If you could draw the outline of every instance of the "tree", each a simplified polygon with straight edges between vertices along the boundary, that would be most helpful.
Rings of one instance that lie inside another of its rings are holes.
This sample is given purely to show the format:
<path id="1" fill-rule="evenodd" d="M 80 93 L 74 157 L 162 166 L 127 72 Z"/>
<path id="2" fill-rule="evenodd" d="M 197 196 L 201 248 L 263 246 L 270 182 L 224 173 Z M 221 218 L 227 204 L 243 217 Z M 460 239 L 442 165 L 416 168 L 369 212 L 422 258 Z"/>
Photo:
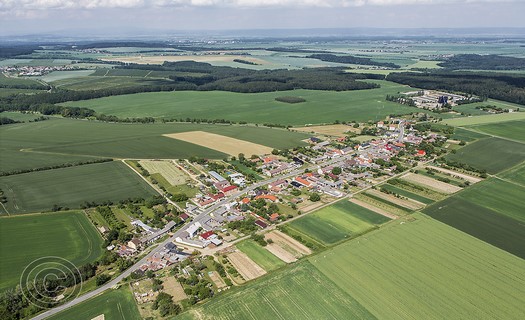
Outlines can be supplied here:
<path id="1" fill-rule="evenodd" d="M 336 175 L 340 175 L 342 173 L 342 169 L 339 167 L 334 167 L 332 170 L 332 174 Z"/>
<path id="2" fill-rule="evenodd" d="M 243 153 L 239 153 L 238 156 L 238 158 L 240 162 L 244 162 L 245 160 L 245 155 Z"/>
<path id="3" fill-rule="evenodd" d="M 279 150 L 275 149 L 273 149 L 271 153 L 274 155 L 279 155 Z"/>
<path id="4" fill-rule="evenodd" d="M 320 201 L 321 198 L 319 194 L 317 193 L 312 193 L 309 198 L 309 200 L 313 202 L 317 202 Z"/>
<path id="5" fill-rule="evenodd" d="M 108 275 L 102 274 L 97 277 L 96 276 L 95 282 L 97 286 L 100 286 L 104 284 L 110 280 L 112 278 Z"/>

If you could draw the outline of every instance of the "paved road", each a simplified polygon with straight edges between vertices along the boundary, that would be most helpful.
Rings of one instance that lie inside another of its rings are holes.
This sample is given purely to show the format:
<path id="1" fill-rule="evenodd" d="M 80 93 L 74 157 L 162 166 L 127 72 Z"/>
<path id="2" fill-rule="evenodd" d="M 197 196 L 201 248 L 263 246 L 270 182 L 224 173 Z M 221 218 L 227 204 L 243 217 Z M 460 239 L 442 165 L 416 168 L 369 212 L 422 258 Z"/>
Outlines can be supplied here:
<path id="1" fill-rule="evenodd" d="M 152 256 L 156 253 L 161 251 L 167 243 L 172 242 L 178 237 L 187 229 L 189 225 L 197 221 L 202 222 L 206 219 L 208 215 L 217 209 L 223 204 L 230 202 L 241 195 L 256 189 L 257 188 L 281 179 L 289 178 L 303 173 L 305 169 L 297 169 L 286 174 L 274 177 L 254 184 L 229 196 L 207 208 L 201 213 L 193 219 L 192 223 L 188 223 L 178 230 L 169 238 L 164 241 L 136 263 L 117 277 L 111 281 L 94 290 L 76 298 L 60 306 L 55 307 L 36 316 L 31 319 L 40 320 L 49 317 L 94 297 L 115 286 L 126 277 L 138 269 Z M 316 168 L 319 166 L 327 166 L 344 160 L 347 157 L 339 157 L 320 164 L 307 167 L 310 169 Z"/>

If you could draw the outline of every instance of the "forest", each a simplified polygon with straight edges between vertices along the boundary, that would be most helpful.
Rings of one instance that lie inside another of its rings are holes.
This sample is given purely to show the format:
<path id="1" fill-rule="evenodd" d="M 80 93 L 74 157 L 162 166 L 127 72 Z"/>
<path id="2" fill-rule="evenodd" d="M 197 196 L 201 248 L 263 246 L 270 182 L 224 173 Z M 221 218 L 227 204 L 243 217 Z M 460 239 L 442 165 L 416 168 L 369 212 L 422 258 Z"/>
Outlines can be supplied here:
<path id="1" fill-rule="evenodd" d="M 482 70 L 525 70 L 525 59 L 505 56 L 495 55 L 462 54 L 458 55 L 454 55 L 445 61 L 438 64 L 440 66 L 448 69 L 459 70 L 463 69 Z"/>
<path id="2" fill-rule="evenodd" d="M 352 64 L 369 65 L 383 67 L 397 69 L 401 67 L 393 63 L 375 61 L 369 58 L 357 57 L 349 55 L 342 56 L 338 56 L 333 54 L 313 54 L 306 57 L 309 58 L 317 59 L 322 61 L 339 63 Z"/>
<path id="3" fill-rule="evenodd" d="M 476 95 L 482 98 L 491 98 L 519 104 L 525 104 L 525 76 L 521 75 L 514 75 L 495 73 L 467 72 L 459 72 L 436 70 L 438 71 L 423 72 L 419 73 L 411 72 L 390 73 L 386 78 L 387 80 L 408 85 L 415 88 L 432 89 L 467 93 Z"/>

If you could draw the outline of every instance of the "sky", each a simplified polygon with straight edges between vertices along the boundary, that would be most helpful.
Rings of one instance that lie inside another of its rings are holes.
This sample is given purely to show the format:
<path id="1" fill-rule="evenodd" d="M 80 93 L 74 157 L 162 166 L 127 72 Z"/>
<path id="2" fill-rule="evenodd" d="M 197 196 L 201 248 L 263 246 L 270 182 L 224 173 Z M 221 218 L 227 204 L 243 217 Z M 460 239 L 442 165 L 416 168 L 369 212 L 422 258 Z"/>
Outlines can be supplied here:
<path id="1" fill-rule="evenodd" d="M 504 27 L 525 27 L 525 0 L 0 0 L 0 36 L 6 36 L 27 34 L 88 33 L 111 36 L 125 34 L 196 30 L 280 29 L 329 28 L 451 28 Z"/>

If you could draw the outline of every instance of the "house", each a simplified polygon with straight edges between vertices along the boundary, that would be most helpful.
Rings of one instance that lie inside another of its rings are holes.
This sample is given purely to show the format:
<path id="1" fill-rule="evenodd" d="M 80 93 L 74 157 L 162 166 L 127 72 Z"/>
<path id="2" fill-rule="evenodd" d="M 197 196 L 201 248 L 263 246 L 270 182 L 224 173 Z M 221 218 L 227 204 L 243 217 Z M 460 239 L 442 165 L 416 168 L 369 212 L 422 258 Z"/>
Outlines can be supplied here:
<path id="1" fill-rule="evenodd" d="M 258 226 L 262 229 L 264 229 L 268 227 L 268 225 L 264 222 L 260 220 L 256 220 L 255 223 Z"/>
<path id="2" fill-rule="evenodd" d="M 256 200 L 259 199 L 263 199 L 273 202 L 277 202 L 278 200 L 278 198 L 276 196 L 272 195 L 264 194 L 266 195 L 260 195 L 255 198 Z"/>
<path id="3" fill-rule="evenodd" d="M 311 187 L 311 183 L 308 181 L 300 177 L 296 177 L 295 180 L 295 181 L 303 186 L 307 187 Z"/>
<path id="4" fill-rule="evenodd" d="M 199 236 L 199 239 L 202 240 L 207 240 L 214 235 L 215 235 L 214 231 L 208 231 L 204 233 Z"/>
<path id="5" fill-rule="evenodd" d="M 186 230 L 187 233 L 190 238 L 194 236 L 198 229 L 202 227 L 200 223 L 199 222 L 195 222 L 195 223 L 189 226 Z"/>
<path id="6" fill-rule="evenodd" d="M 250 203 L 250 199 L 246 197 L 242 199 L 241 202 L 241 203 L 246 204 Z"/>
<path id="7" fill-rule="evenodd" d="M 104 234 L 110 231 L 109 230 L 108 228 L 104 226 L 100 226 L 99 228 L 98 226 L 98 229 L 101 234 Z"/>
<path id="8" fill-rule="evenodd" d="M 237 187 L 232 185 L 228 185 L 230 186 L 227 186 L 220 190 L 226 195 L 230 195 L 234 193 L 237 189 Z"/>
<path id="9" fill-rule="evenodd" d="M 186 213 L 182 213 L 179 217 L 183 222 L 184 220 L 184 222 L 190 218 L 188 214 Z"/>
<path id="10" fill-rule="evenodd" d="M 226 180 L 222 180 L 224 181 L 217 182 L 213 184 L 216 189 L 221 190 L 226 187 L 230 185 L 228 181 Z"/>
<path id="11" fill-rule="evenodd" d="M 416 155 L 416 156 L 421 157 L 425 156 L 426 155 L 426 151 L 422 150 L 418 150 L 417 154 Z"/>
<path id="12" fill-rule="evenodd" d="M 166 250 L 167 249 L 170 252 L 175 252 L 177 251 L 177 247 L 174 243 L 170 242 L 168 243 L 164 246 Z"/>
<path id="13" fill-rule="evenodd" d="M 214 171 L 209 171 L 210 176 L 218 182 L 224 181 L 228 181 L 226 179 L 216 172 Z"/>
<path id="14" fill-rule="evenodd" d="M 132 249 L 134 250 L 138 250 L 139 249 L 141 245 L 141 241 L 139 239 L 135 238 L 131 239 L 133 240 L 128 241 L 127 246 Z"/>
<path id="15" fill-rule="evenodd" d="M 270 221 L 274 222 L 275 221 L 279 219 L 280 215 L 278 213 L 274 213 L 270 215 Z"/>
<path id="16" fill-rule="evenodd" d="M 383 128 L 384 127 L 384 123 L 385 122 L 381 121 L 377 123 L 377 128 Z"/>

